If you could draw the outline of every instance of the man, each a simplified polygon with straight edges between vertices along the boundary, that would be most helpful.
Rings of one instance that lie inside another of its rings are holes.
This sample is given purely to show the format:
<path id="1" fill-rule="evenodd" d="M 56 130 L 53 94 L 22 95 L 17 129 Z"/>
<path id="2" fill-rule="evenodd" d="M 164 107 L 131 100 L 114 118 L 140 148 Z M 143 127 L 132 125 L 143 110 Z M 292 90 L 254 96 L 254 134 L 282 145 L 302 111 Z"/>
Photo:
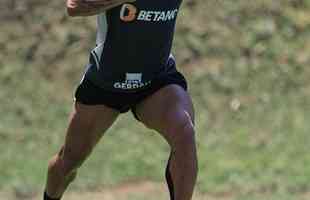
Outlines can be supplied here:
<path id="1" fill-rule="evenodd" d="M 147 127 L 155 130 L 163 136 L 172 148 L 166 171 L 166 177 L 170 193 L 171 200 L 191 200 L 197 174 L 197 161 L 194 128 L 194 109 L 190 98 L 187 92 L 187 86 L 184 77 L 176 70 L 174 57 L 170 54 L 174 32 L 176 19 L 182 0 L 67 0 L 67 8 L 69 16 L 83 16 L 98 15 L 98 25 L 97 44 L 95 49 L 91 51 L 88 65 L 82 80 L 76 91 L 74 107 L 69 123 L 64 144 L 59 153 L 52 158 L 49 163 L 47 181 L 43 200 L 59 200 L 69 184 L 76 176 L 78 168 L 89 155 L 104 133 L 113 123 L 119 114 L 131 110 L 136 118 Z"/>

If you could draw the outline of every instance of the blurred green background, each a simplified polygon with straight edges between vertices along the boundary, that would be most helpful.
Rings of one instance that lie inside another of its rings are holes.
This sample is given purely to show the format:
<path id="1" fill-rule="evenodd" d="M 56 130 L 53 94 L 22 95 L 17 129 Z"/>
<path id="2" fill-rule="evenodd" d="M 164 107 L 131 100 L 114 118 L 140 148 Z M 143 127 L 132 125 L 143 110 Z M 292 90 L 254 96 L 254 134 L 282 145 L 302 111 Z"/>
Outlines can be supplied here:
<path id="1" fill-rule="evenodd" d="M 197 130 L 199 161 L 200 170 L 195 199 L 204 200 L 302 200 L 310 199 L 310 121 L 310 0 L 258 0 L 254 1 L 238 0 L 185 0 L 179 16 L 174 48 L 179 68 L 189 80 L 190 90 L 197 112 Z M 95 46 L 96 17 L 70 18 L 66 15 L 63 1 L 34 0 L 20 1 L 0 1 L 0 86 L 0 199 L 39 199 L 45 182 L 47 160 L 59 149 L 62 143 L 67 122 L 67 117 L 71 109 L 73 93 L 79 81 L 88 58 L 88 51 Z M 97 192 L 99 196 L 89 196 L 88 199 L 154 200 L 168 198 L 165 190 L 163 193 L 164 169 L 170 147 L 155 133 L 146 129 L 129 114 L 124 114 L 107 134 L 81 169 L 79 178 L 70 188 L 67 198 L 78 199 L 92 191 Z M 100 196 L 102 188 L 110 197 Z M 129 194 L 114 197 L 116 193 Z M 147 188 L 156 188 L 150 192 Z"/>

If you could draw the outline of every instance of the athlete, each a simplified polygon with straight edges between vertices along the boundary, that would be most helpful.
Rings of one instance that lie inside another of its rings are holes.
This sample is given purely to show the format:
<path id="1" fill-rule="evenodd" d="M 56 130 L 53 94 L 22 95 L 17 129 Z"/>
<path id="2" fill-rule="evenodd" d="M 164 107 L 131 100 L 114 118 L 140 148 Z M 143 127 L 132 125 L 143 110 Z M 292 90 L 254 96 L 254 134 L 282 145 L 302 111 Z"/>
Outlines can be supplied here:
<path id="1" fill-rule="evenodd" d="M 49 161 L 47 180 L 44 195 L 44 200 L 60 200 L 69 184 L 76 176 L 78 168 L 89 155 L 104 133 L 113 123 L 120 113 L 124 113 L 131 110 L 136 118 L 147 127 L 157 131 L 170 145 L 171 151 L 166 170 L 166 178 L 171 200 L 191 200 L 198 171 L 194 126 L 194 111 L 191 99 L 187 91 L 187 83 L 182 74 L 177 71 L 174 57 L 170 54 L 175 28 L 176 20 L 182 0 L 66 0 L 67 11 L 70 16 L 86 16 L 97 15 L 98 25 L 96 46 L 91 52 L 85 73 L 75 93 L 75 100 L 68 127 L 64 144 L 58 153 Z"/>

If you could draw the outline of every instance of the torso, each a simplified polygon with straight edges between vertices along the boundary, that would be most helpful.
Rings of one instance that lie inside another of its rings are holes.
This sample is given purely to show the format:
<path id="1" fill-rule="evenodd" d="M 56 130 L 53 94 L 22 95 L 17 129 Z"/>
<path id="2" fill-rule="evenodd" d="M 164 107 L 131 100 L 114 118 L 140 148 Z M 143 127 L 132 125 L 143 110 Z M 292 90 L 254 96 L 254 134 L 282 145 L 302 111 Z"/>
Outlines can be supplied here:
<path id="1" fill-rule="evenodd" d="M 98 16 L 97 47 L 91 52 L 96 65 L 90 65 L 86 73 L 86 77 L 91 80 L 96 84 L 110 90 L 129 91 L 135 91 L 145 87 L 159 74 L 165 72 L 169 58 L 171 59 L 170 54 L 177 15 L 179 11 L 181 0 L 156 0 L 152 1 L 146 0 L 139 0 L 130 4 L 125 4 Z"/>

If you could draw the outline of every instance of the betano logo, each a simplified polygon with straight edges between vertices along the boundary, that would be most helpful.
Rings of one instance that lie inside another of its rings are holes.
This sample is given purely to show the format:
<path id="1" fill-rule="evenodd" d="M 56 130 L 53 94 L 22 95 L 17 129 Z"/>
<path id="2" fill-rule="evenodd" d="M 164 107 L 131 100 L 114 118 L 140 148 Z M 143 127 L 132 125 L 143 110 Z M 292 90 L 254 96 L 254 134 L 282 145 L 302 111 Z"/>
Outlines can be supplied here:
<path id="1" fill-rule="evenodd" d="M 152 11 L 140 10 L 138 13 L 138 10 L 134 5 L 130 4 L 124 4 L 121 9 L 120 14 L 120 19 L 126 22 L 130 22 L 135 20 L 142 21 L 147 21 L 151 22 L 151 21 L 155 22 L 164 21 L 169 21 L 175 19 L 177 15 L 178 11 L 178 9 L 171 10 L 165 11 Z"/>

